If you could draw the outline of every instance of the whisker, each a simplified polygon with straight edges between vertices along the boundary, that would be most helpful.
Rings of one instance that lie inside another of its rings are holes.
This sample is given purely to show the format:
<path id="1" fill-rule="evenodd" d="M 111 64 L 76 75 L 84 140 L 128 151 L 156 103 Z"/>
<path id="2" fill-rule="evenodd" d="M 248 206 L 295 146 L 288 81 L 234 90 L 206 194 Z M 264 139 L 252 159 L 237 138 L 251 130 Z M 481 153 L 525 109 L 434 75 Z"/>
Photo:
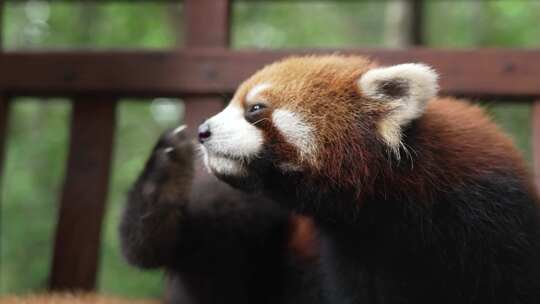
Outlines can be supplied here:
<path id="1" fill-rule="evenodd" d="M 263 118 L 251 124 L 255 126 L 256 125 L 261 122 L 265 120 L 270 120 L 267 118 Z"/>
<path id="2" fill-rule="evenodd" d="M 205 155 L 205 153 L 204 149 L 202 145 L 196 145 L 195 148 L 195 152 L 198 158 L 202 159 Z"/>
<path id="3" fill-rule="evenodd" d="M 223 139 L 219 138 L 221 139 L 212 139 L 211 143 L 214 144 L 218 144 L 229 143 L 233 140 L 231 139 Z"/>

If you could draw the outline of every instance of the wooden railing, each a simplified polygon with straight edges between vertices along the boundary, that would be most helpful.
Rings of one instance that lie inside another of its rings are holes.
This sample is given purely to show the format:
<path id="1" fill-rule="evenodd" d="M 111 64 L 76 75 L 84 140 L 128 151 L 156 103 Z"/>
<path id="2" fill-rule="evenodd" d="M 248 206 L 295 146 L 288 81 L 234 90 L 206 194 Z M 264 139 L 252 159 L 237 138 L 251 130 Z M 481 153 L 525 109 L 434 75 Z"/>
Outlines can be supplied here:
<path id="1" fill-rule="evenodd" d="M 339 52 L 372 56 L 384 64 L 422 61 L 434 66 L 441 74 L 442 94 L 481 97 L 497 100 L 503 99 L 534 103 L 533 118 L 533 134 L 536 184 L 540 187 L 540 50 L 481 49 L 457 51 L 415 48 L 404 50 L 349 49 L 343 50 L 232 51 L 228 49 L 230 32 L 230 0 L 184 0 L 185 48 L 172 51 L 58 52 L 32 53 L 16 52 L 10 53 L 0 52 L 0 169 L 1 173 L 10 99 L 17 96 L 70 96 L 73 105 L 68 163 L 61 198 L 49 288 L 56 290 L 74 289 L 91 290 L 95 288 L 102 221 L 109 182 L 113 136 L 115 129 L 115 106 L 120 97 L 167 96 L 183 97 L 186 102 L 186 123 L 196 125 L 205 117 L 218 111 L 224 104 L 223 96 L 233 92 L 240 81 L 265 64 L 291 54 Z"/>

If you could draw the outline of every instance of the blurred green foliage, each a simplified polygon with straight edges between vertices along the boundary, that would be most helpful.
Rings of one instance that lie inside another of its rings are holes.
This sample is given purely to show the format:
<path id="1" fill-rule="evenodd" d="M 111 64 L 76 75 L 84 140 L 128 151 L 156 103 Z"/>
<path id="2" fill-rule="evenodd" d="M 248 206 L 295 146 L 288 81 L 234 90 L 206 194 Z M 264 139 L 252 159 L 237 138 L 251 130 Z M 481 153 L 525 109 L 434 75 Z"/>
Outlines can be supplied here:
<path id="1" fill-rule="evenodd" d="M 65 99 L 53 99 L 17 98 L 12 105 L 7 144 L 7 156 L 1 193 L 0 234 L 0 294 L 34 292 L 45 287 L 50 265 L 58 199 L 65 167 L 69 130 L 70 103 Z M 66 1 L 47 2 L 32 0 L 8 2 L 4 17 L 4 49 L 11 50 L 29 49 L 36 50 L 64 48 L 169 48 L 182 46 L 182 6 L 177 4 L 145 2 L 130 3 L 126 1 L 107 3 L 99 0 L 95 3 Z M 362 46 L 384 47 L 384 20 L 387 1 L 236 1 L 233 8 L 232 44 L 233 48 L 345 47 Z M 141 272 L 127 265 L 121 258 L 118 244 L 117 227 L 125 193 L 141 169 L 151 147 L 162 130 L 180 122 L 183 111 L 181 101 L 172 99 L 124 100 L 119 104 L 113 170 L 102 244 L 99 288 L 102 293 L 141 297 L 158 297 L 162 290 L 162 274 L 158 272 Z M 425 36 L 428 45 L 437 47 L 472 48 L 481 46 L 498 47 L 538 47 L 540 43 L 540 1 L 495 0 L 491 1 L 434 0 L 426 2 Z M 513 135 L 518 145 L 530 161 L 530 106 L 526 104 L 492 103 L 484 104 L 503 128 Z"/>

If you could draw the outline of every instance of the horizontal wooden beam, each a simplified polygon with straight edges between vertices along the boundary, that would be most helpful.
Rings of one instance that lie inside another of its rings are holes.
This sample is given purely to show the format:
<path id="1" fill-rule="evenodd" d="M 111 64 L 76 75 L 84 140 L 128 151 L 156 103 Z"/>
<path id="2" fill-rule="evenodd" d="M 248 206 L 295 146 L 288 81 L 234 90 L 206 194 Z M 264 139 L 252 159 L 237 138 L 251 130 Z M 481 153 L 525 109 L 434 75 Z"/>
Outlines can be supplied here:
<path id="1" fill-rule="evenodd" d="M 51 95 L 108 94 L 119 96 L 170 96 L 222 94 L 232 93 L 240 82 L 252 73 L 266 64 L 290 55 L 331 53 L 358 54 L 369 56 L 384 64 L 393 64 L 407 62 L 424 62 L 433 66 L 441 73 L 442 94 L 519 98 L 540 98 L 540 50 L 479 49 L 475 50 L 444 50 L 422 49 L 398 50 L 357 49 L 343 50 L 322 50 L 238 51 L 197 49 L 181 51 L 158 51 L 72 52 L 24 53 L 12 53 L 0 54 L 0 86 L 11 95 Z"/>

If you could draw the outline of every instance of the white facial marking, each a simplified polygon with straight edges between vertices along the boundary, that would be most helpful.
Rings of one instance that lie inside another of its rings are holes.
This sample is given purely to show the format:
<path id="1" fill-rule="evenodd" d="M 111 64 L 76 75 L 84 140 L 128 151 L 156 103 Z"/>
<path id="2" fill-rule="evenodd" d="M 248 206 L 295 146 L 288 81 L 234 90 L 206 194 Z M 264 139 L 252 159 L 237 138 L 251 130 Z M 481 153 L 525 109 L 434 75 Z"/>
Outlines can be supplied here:
<path id="1" fill-rule="evenodd" d="M 201 150 L 203 154 L 203 161 L 205 166 L 210 174 L 214 173 L 226 175 L 241 176 L 245 175 L 247 171 L 246 170 L 241 162 L 236 160 L 229 159 L 219 156 L 214 155 L 214 156 L 209 155 L 207 149 L 201 144 Z"/>
<path id="2" fill-rule="evenodd" d="M 301 160 L 314 161 L 316 148 L 314 135 L 311 126 L 304 122 L 299 115 L 300 114 L 281 109 L 275 109 L 272 114 L 272 119 L 274 126 L 278 129 L 288 142 L 298 148 Z"/>
<path id="3" fill-rule="evenodd" d="M 269 83 L 262 83 L 255 86 L 247 93 L 246 98 L 246 102 L 249 103 L 255 103 L 259 101 L 258 98 L 259 97 L 258 95 L 263 91 L 267 89 L 271 86 Z"/>
<path id="4" fill-rule="evenodd" d="M 210 128 L 211 134 L 210 138 L 203 143 L 203 151 L 205 155 L 205 165 L 211 170 L 217 173 L 229 175 L 241 175 L 245 174 L 244 162 L 256 156 L 260 151 L 263 145 L 263 136 L 262 131 L 246 121 L 244 117 L 244 111 L 237 103 L 232 103 L 221 112 L 209 119 L 206 123 L 208 123 Z"/>
<path id="5" fill-rule="evenodd" d="M 233 176 L 244 176 L 246 173 L 245 168 L 243 167 L 241 162 L 217 156 L 218 157 L 210 157 L 208 160 L 208 165 L 211 170 L 218 174 Z"/>
<path id="6" fill-rule="evenodd" d="M 263 134 L 260 130 L 246 121 L 244 117 L 244 112 L 242 108 L 235 104 L 231 104 L 221 112 L 209 119 L 208 121 L 212 135 L 204 144 L 210 154 L 215 153 L 232 157 L 233 158 L 249 158 L 255 156 L 261 149 L 263 142 Z"/>

